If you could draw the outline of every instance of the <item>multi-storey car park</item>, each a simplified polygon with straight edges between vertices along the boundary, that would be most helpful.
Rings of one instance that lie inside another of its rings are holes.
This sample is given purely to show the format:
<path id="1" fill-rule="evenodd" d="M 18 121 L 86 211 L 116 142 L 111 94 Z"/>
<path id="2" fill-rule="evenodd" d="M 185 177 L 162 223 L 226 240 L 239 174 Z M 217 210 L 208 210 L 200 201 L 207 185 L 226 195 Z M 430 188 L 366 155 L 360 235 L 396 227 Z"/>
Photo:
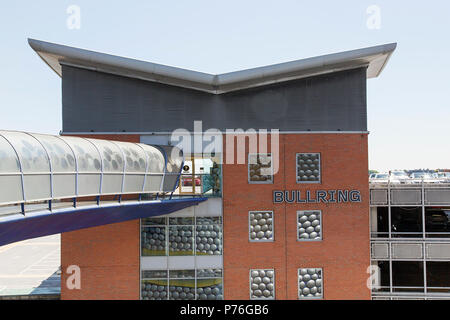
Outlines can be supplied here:
<path id="1" fill-rule="evenodd" d="M 159 193 L 147 194 L 151 199 L 194 199 L 200 196 L 208 199 L 185 209 L 156 212 L 150 217 L 105 225 L 64 232 L 61 237 L 61 299 L 371 299 L 371 291 L 368 287 L 369 266 L 378 262 L 382 288 L 389 284 L 389 291 L 381 291 L 384 297 L 395 293 L 397 264 L 394 254 L 412 255 L 419 246 L 426 256 L 428 246 L 438 245 L 437 253 L 445 249 L 445 244 L 424 238 L 401 242 L 390 233 L 386 238 L 372 238 L 368 228 L 375 209 L 370 207 L 368 168 L 366 80 L 380 75 L 396 46 L 390 44 L 218 75 L 212 75 L 29 39 L 31 46 L 49 67 L 62 78 L 62 105 L 63 127 L 60 135 L 113 140 L 160 146 L 174 144 L 173 131 L 182 132 L 186 143 L 176 145 L 184 151 L 184 161 L 176 190 L 161 188 Z M 80 266 L 82 289 L 71 289 L 66 286 L 68 266 Z M 380 215 L 404 214 L 404 208 L 397 212 L 390 202 L 379 209 Z M 58 232 L 57 228 L 41 226 L 43 232 Z M 164 172 L 174 172 L 174 167 L 168 161 Z M 422 256 L 415 256 L 414 266 L 424 262 Z M 98 201 L 104 201 L 101 189 L 96 193 Z M 383 255 L 389 247 L 394 255 Z M 386 274 L 393 280 L 386 282 Z"/>
<path id="2" fill-rule="evenodd" d="M 372 299 L 450 299 L 450 289 L 450 183 L 425 183 L 415 184 L 371 183 L 370 188 L 371 254 L 373 280 Z"/>

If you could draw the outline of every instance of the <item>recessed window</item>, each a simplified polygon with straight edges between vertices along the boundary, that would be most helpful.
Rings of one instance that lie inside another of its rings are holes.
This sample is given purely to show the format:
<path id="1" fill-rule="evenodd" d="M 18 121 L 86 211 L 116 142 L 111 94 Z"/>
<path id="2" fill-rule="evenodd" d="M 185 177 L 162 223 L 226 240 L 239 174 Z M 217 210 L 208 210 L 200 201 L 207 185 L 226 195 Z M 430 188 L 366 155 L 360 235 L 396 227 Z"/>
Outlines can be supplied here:
<path id="1" fill-rule="evenodd" d="M 180 218 L 169 218 L 169 255 L 193 255 L 194 246 L 193 242 L 194 236 L 193 231 L 194 219 L 190 217 L 184 217 Z"/>
<path id="2" fill-rule="evenodd" d="M 392 274 L 393 292 L 424 292 L 424 276 L 423 261 L 392 261 Z"/>
<path id="3" fill-rule="evenodd" d="M 450 269 L 450 261 L 428 261 L 426 270 L 427 276 L 427 288 L 428 292 L 444 292 L 446 293 L 450 292 L 450 273 L 448 272 Z"/>
<path id="4" fill-rule="evenodd" d="M 372 261 L 372 267 L 374 271 L 372 271 L 372 292 L 390 292 L 390 266 L 389 261 Z"/>
<path id="5" fill-rule="evenodd" d="M 141 299 L 147 300 L 223 300 L 222 269 L 200 269 L 192 270 L 143 270 L 141 276 Z"/>
<path id="6" fill-rule="evenodd" d="M 423 236 L 422 229 L 423 231 L 422 222 L 422 209 L 419 207 L 391 207 L 391 229 L 392 237 L 400 237 L 404 238 L 409 237 L 415 238 Z"/>
<path id="7" fill-rule="evenodd" d="M 249 183 L 254 184 L 269 184 L 273 183 L 272 154 L 249 154 L 248 161 L 248 179 Z"/>
<path id="8" fill-rule="evenodd" d="M 275 273 L 273 269 L 251 269 L 250 272 L 250 299 L 275 299 Z"/>
<path id="9" fill-rule="evenodd" d="M 298 295 L 299 299 L 323 299 L 323 273 L 322 268 L 299 268 L 298 271 Z"/>
<path id="10" fill-rule="evenodd" d="M 384 207 L 380 206 L 381 207 L 371 208 L 371 214 L 370 212 L 371 220 L 371 238 L 389 238 L 389 214 L 388 207 Z"/>
<path id="11" fill-rule="evenodd" d="M 166 218 L 146 218 L 141 220 L 142 227 L 141 230 L 141 256 L 163 256 L 167 255 L 166 244 L 166 237 L 167 231 L 166 222 Z"/>
<path id="12" fill-rule="evenodd" d="M 172 217 L 168 218 L 146 218 L 141 220 L 141 256 L 168 256 L 217 255 L 222 255 L 222 221 L 221 217 Z"/>
<path id="13" fill-rule="evenodd" d="M 249 214 L 249 240 L 253 242 L 262 242 L 267 241 L 265 242 L 273 241 L 273 211 L 250 211 Z"/>
<path id="14" fill-rule="evenodd" d="M 426 237 L 443 238 L 450 238 L 450 208 L 435 208 L 425 207 L 425 225 Z"/>
<path id="15" fill-rule="evenodd" d="M 196 217 L 196 255 L 220 255 L 222 252 L 222 226 L 220 217 Z"/>
<path id="16" fill-rule="evenodd" d="M 296 179 L 297 183 L 321 183 L 321 164 L 320 153 L 296 153 Z"/>
<path id="17" fill-rule="evenodd" d="M 318 241 L 322 240 L 322 214 L 320 210 L 315 210 L 311 211 L 297 211 L 297 237 L 298 241 Z"/>

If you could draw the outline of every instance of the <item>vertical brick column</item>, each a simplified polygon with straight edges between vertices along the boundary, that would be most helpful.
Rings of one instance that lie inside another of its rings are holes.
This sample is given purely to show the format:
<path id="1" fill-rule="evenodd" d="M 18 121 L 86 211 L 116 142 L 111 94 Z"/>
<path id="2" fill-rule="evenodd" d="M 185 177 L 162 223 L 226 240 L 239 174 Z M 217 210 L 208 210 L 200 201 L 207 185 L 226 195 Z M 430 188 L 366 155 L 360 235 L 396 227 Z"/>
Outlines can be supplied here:
<path id="1" fill-rule="evenodd" d="M 61 235 L 61 266 L 62 270 L 61 285 L 61 299 L 65 300 L 78 299 L 139 299 L 140 286 L 139 282 L 140 258 L 140 250 L 139 246 L 140 240 L 139 220 L 130 221 L 68 232 Z M 65 272 L 70 265 L 76 265 L 80 267 L 81 273 L 81 290 L 69 290 L 65 284 L 69 275 Z M 134 142 L 139 142 L 140 135 L 84 135 L 84 137 Z"/>

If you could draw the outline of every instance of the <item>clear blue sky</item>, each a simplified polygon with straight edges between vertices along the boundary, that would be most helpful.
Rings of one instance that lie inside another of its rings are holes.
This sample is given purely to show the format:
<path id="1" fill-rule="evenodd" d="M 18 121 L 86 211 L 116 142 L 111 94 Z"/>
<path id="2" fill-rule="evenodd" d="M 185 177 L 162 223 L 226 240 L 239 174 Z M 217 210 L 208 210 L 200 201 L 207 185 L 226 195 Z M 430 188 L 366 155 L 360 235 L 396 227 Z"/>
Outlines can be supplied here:
<path id="1" fill-rule="evenodd" d="M 0 128 L 57 134 L 61 128 L 61 79 L 44 64 L 27 44 L 28 37 L 210 73 L 220 73 L 397 41 L 398 48 L 380 78 L 368 80 L 368 99 L 370 168 L 381 170 L 400 168 L 450 168 L 450 129 L 449 75 L 450 69 L 450 1 L 367 1 L 363 0 L 323 1 L 196 1 L 83 1 L 79 0 L 63 1 L 18 1 L 3 1 L 0 5 L 1 55 L 0 64 Z M 81 10 L 81 29 L 70 30 L 66 23 L 69 16 L 66 11 L 70 5 L 77 5 Z M 366 22 L 370 15 L 365 12 L 370 5 L 377 5 L 381 11 L 381 29 L 368 29 Z"/>

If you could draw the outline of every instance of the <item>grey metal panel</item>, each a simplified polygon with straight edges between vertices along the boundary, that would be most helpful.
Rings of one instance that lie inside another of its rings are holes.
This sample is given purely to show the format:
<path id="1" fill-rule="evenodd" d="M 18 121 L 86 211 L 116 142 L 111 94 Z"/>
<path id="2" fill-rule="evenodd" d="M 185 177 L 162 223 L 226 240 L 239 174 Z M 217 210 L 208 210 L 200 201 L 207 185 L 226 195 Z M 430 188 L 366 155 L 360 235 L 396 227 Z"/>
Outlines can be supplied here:
<path id="1" fill-rule="evenodd" d="M 374 259 L 388 259 L 389 257 L 389 245 L 387 242 L 383 243 L 376 242 L 371 244 L 371 258 Z"/>
<path id="2" fill-rule="evenodd" d="M 166 132 L 181 128 L 192 131 L 194 120 L 203 120 L 203 129 L 216 128 L 222 130 L 229 128 L 255 129 L 264 128 L 285 131 L 367 131 L 366 94 L 366 68 L 362 68 L 255 88 L 217 95 L 173 86 L 124 77 L 63 65 L 62 93 L 63 111 L 63 129 L 64 133 L 97 131 L 102 132 Z"/>
<path id="3" fill-rule="evenodd" d="M 392 248 L 392 258 L 395 259 L 419 259 L 423 258 L 423 253 L 422 244 L 420 243 L 393 243 L 391 244 Z"/>
<path id="4" fill-rule="evenodd" d="M 168 267 L 169 269 L 178 270 L 195 269 L 195 264 L 196 266 L 195 260 L 196 256 L 169 256 L 168 258 L 167 256 L 168 263 Z"/>
<path id="5" fill-rule="evenodd" d="M 141 256 L 140 261 L 141 269 L 152 270 L 163 270 L 168 268 L 168 257 L 164 256 L 155 256 L 147 257 Z"/>
<path id="6" fill-rule="evenodd" d="M 432 204 L 430 205 L 437 204 L 450 204 L 450 189 L 433 189 L 429 188 L 431 189 L 425 189 L 425 204 Z"/>
<path id="7" fill-rule="evenodd" d="M 216 255 L 214 256 L 197 256 L 196 259 L 196 264 L 197 268 L 222 268 L 223 266 L 223 256 L 221 255 Z"/>
<path id="8" fill-rule="evenodd" d="M 387 189 L 371 189 L 370 192 L 370 204 L 373 205 L 387 205 L 388 203 L 388 196 Z"/>
<path id="9" fill-rule="evenodd" d="M 400 205 L 417 204 L 421 204 L 421 190 L 419 189 L 391 189 L 391 204 L 394 205 Z"/>
<path id="10" fill-rule="evenodd" d="M 450 259 L 450 243 L 427 243 L 425 249 L 426 247 L 426 258 L 429 259 Z"/>

